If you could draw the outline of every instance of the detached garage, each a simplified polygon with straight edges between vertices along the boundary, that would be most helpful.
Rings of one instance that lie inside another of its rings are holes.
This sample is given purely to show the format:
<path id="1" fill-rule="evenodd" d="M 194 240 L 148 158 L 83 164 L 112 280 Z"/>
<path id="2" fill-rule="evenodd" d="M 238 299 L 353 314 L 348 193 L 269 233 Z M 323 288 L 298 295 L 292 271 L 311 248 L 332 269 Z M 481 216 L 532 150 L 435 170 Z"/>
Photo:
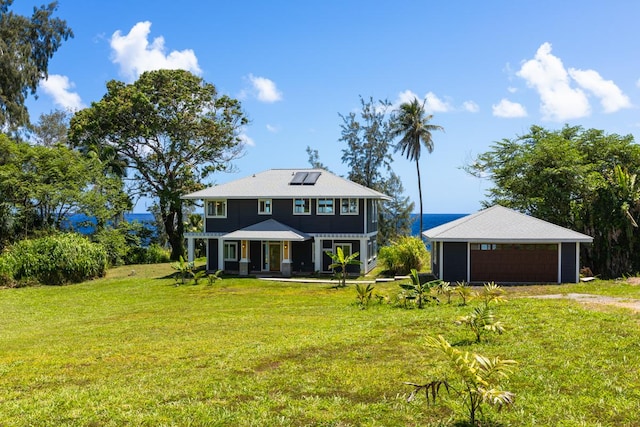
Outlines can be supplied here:
<path id="1" fill-rule="evenodd" d="M 488 282 L 492 281 L 500 283 L 574 283 L 579 281 L 580 256 L 580 243 L 591 243 L 593 239 L 589 236 L 531 217 L 501 206 L 497 205 L 426 231 L 422 234 L 431 242 L 432 271 L 437 277 L 450 282 Z"/>

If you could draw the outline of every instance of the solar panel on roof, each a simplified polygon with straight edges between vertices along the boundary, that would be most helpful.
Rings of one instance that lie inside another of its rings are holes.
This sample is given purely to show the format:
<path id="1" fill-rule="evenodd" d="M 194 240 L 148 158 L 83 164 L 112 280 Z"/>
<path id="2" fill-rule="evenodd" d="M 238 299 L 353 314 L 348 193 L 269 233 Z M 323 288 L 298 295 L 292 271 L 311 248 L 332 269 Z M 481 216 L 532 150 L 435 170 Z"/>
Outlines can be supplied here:
<path id="1" fill-rule="evenodd" d="M 307 172 L 296 172 L 294 176 L 290 182 L 289 185 L 302 185 L 306 178 L 308 174 Z"/>
<path id="2" fill-rule="evenodd" d="M 303 185 L 314 185 L 317 181 L 319 177 L 322 174 L 319 172 L 310 172 L 306 177 L 303 182 Z"/>

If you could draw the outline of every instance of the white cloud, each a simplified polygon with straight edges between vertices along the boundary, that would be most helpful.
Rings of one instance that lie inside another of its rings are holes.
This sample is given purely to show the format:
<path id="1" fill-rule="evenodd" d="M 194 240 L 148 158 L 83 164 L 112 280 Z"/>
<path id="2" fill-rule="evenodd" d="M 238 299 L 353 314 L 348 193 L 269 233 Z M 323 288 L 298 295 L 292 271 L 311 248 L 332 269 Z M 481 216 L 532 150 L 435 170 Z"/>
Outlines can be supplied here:
<path id="1" fill-rule="evenodd" d="M 551 54 L 551 43 L 545 43 L 540 46 L 534 58 L 523 63 L 521 69 L 515 74 L 524 79 L 529 87 L 533 88 L 538 92 L 541 102 L 541 110 L 544 119 L 558 121 L 584 117 L 590 114 L 590 106 L 586 94 L 579 88 L 572 88 L 568 74 L 559 58 Z"/>
<path id="2" fill-rule="evenodd" d="M 254 140 L 247 135 L 243 133 L 238 136 L 239 138 L 242 142 L 245 145 L 253 147 L 255 146 L 255 144 Z"/>
<path id="3" fill-rule="evenodd" d="M 429 114 L 437 112 L 448 112 L 453 110 L 453 108 L 448 101 L 444 101 L 432 92 L 428 92 L 423 99 L 410 90 L 405 90 L 399 94 L 397 100 L 393 103 L 392 108 L 397 109 L 402 104 L 412 102 L 414 98 L 416 98 L 424 103 L 425 111 Z"/>
<path id="4" fill-rule="evenodd" d="M 269 132 L 275 133 L 279 132 L 280 128 L 277 126 L 272 125 L 268 124 L 267 123 L 266 128 Z"/>
<path id="5" fill-rule="evenodd" d="M 512 102 L 504 98 L 498 103 L 493 105 L 492 106 L 493 115 L 497 117 L 508 118 L 513 118 L 526 117 L 527 115 L 526 109 L 519 103 Z"/>
<path id="6" fill-rule="evenodd" d="M 255 76 L 253 74 L 249 74 L 248 78 L 253 88 L 257 98 L 260 102 L 273 103 L 282 100 L 282 94 L 277 88 L 275 83 L 271 80 L 267 78 Z"/>
<path id="7" fill-rule="evenodd" d="M 568 73 L 576 82 L 580 86 L 600 99 L 600 102 L 606 113 L 612 113 L 624 108 L 629 108 L 632 106 L 630 100 L 612 80 L 604 80 L 599 73 L 593 70 L 582 70 L 570 68 Z"/>
<path id="8" fill-rule="evenodd" d="M 60 106 L 65 109 L 75 111 L 84 108 L 84 106 L 78 93 L 71 91 L 75 86 L 74 82 L 70 82 L 67 76 L 55 74 L 50 74 L 46 80 L 41 80 L 39 85 L 46 94 L 52 97 L 55 104 Z"/>
<path id="9" fill-rule="evenodd" d="M 507 89 L 509 93 L 513 93 L 512 94 L 517 92 L 519 90 L 515 87 L 508 87 Z"/>
<path id="10" fill-rule="evenodd" d="M 197 74 L 201 73 L 196 56 L 191 48 L 180 51 L 172 51 L 168 54 L 165 53 L 164 38 L 160 37 L 154 38 L 150 44 L 148 38 L 150 32 L 151 22 L 145 21 L 134 25 L 127 35 L 122 35 L 120 30 L 113 33 L 110 43 L 112 50 L 112 62 L 119 64 L 121 74 L 131 81 L 135 80 L 142 72 L 161 69 L 183 69 Z"/>
<path id="11" fill-rule="evenodd" d="M 473 101 L 466 101 L 464 102 L 463 103 L 463 108 L 464 110 L 472 113 L 476 113 L 479 112 L 480 108 L 479 108 L 478 104 Z"/>

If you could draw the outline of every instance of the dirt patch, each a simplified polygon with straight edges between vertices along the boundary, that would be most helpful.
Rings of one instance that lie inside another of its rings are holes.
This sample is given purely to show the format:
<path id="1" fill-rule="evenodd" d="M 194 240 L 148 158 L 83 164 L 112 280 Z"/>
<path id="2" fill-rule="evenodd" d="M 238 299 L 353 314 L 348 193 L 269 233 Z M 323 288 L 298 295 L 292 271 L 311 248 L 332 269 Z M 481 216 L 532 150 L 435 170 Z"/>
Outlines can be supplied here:
<path id="1" fill-rule="evenodd" d="M 586 304 L 605 305 L 626 308 L 640 313 L 640 300 L 631 299 L 588 294 L 568 293 L 570 294 L 557 294 L 534 296 L 531 298 L 548 299 L 570 299 Z M 639 280 L 638 284 L 640 284 Z"/>
<path id="2" fill-rule="evenodd" d="M 625 280 L 625 282 L 631 285 L 640 285 L 640 277 L 630 277 Z"/>

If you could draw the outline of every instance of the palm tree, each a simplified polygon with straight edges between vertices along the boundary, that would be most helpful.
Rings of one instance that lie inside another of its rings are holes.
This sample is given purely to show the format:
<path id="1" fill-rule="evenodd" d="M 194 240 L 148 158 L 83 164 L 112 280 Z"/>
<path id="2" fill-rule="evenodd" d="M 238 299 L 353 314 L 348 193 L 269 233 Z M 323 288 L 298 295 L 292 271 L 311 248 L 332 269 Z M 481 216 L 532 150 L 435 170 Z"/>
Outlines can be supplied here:
<path id="1" fill-rule="evenodd" d="M 395 148 L 395 152 L 399 150 L 408 160 L 416 162 L 416 168 L 417 172 L 420 208 L 420 234 L 423 230 L 423 208 L 420 173 L 419 162 L 422 145 L 431 153 L 434 147 L 431 132 L 437 130 L 445 131 L 442 126 L 436 125 L 429 123 L 433 116 L 432 114 L 426 115 L 424 103 L 420 103 L 416 97 L 412 101 L 401 104 L 397 111 L 397 115 L 394 120 L 391 134 L 393 138 L 401 137 Z"/>

